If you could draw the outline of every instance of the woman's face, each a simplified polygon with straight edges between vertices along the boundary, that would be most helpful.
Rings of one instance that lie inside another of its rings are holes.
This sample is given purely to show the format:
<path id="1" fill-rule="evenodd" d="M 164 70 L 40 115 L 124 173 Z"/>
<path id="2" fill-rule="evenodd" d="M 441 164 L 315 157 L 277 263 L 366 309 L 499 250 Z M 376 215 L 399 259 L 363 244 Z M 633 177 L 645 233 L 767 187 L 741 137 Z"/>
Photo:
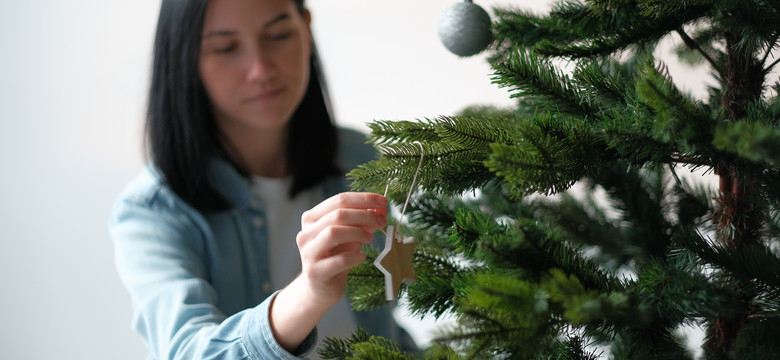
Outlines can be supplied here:
<path id="1" fill-rule="evenodd" d="M 284 129 L 303 97 L 307 87 L 310 74 L 311 39 L 309 29 L 310 17 L 308 12 L 301 14 L 292 0 L 210 0 L 206 12 L 203 29 L 199 68 L 200 75 L 213 107 L 218 124 L 226 134 Z"/>

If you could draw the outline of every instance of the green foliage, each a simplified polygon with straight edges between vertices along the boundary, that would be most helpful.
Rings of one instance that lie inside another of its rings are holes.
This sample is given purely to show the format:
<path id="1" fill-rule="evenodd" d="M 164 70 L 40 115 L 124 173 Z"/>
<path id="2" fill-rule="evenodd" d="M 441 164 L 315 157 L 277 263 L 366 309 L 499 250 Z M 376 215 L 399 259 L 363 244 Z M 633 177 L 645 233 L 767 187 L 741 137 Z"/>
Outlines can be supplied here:
<path id="1" fill-rule="evenodd" d="M 690 230 L 675 239 L 689 250 L 695 253 L 707 264 L 716 266 L 725 271 L 731 276 L 742 279 L 775 294 L 780 288 L 780 260 L 777 255 L 766 248 L 758 245 L 742 249 L 737 249 L 717 244 L 710 244 Z"/>
<path id="2" fill-rule="evenodd" d="M 323 348 L 317 352 L 324 359 L 344 359 L 355 360 L 362 359 L 413 360 L 411 356 L 403 353 L 398 345 L 386 339 L 379 337 L 371 336 L 362 329 L 358 329 L 356 333 L 348 339 L 341 339 L 329 338 L 325 339 Z"/>
<path id="3" fill-rule="evenodd" d="M 705 6 L 712 6 L 715 1 L 713 0 L 687 0 L 675 1 L 653 0 L 639 0 L 638 3 L 643 15 L 655 17 L 670 16 L 693 8 Z"/>
<path id="4" fill-rule="evenodd" d="M 547 100 L 552 106 L 544 110 L 561 112 L 566 114 L 581 115 L 588 115 L 596 113 L 597 109 L 592 106 L 576 84 L 560 71 L 555 68 L 551 62 L 532 53 L 518 49 L 514 49 L 504 57 L 494 57 L 491 64 L 496 71 L 492 82 L 502 87 L 509 87 L 513 97 L 532 96 L 538 99 L 539 105 L 543 105 Z"/>
<path id="5" fill-rule="evenodd" d="M 382 306 L 386 304 L 385 296 L 384 275 L 373 263 L 380 253 L 374 246 L 366 245 L 362 249 L 366 256 L 365 262 L 351 269 L 347 281 L 347 293 L 351 300 L 351 307 L 356 310 L 360 311 L 373 309 Z"/>
<path id="6" fill-rule="evenodd" d="M 688 96 L 684 95 L 676 86 L 663 68 L 656 68 L 650 63 L 641 69 L 637 85 L 637 93 L 640 101 L 653 110 L 655 122 L 652 130 L 653 138 L 666 143 L 673 141 L 677 143 L 677 148 L 688 153 L 696 153 L 709 145 L 708 140 L 712 137 L 708 131 L 702 132 L 702 129 L 709 129 L 716 123 L 711 118 L 709 112 Z"/>
<path id="7" fill-rule="evenodd" d="M 651 2 L 593 0 L 595 1 L 560 1 L 547 17 L 541 17 L 522 12 L 503 10 L 495 11 L 498 18 L 494 26 L 497 42 L 505 48 L 515 45 L 527 47 L 545 56 L 555 56 L 576 59 L 583 58 L 604 57 L 633 47 L 639 49 L 652 45 L 668 33 L 707 15 L 711 8 L 706 4 L 685 6 L 685 11 L 670 11 L 661 7 L 649 6 Z"/>
<path id="8" fill-rule="evenodd" d="M 445 330 L 436 338 L 437 342 L 449 344 L 452 348 L 464 351 L 466 358 L 489 358 L 493 355 L 504 352 L 507 347 L 516 348 L 527 356 L 546 346 L 542 341 L 529 347 L 531 339 L 547 338 L 552 339 L 554 335 L 549 326 L 550 319 L 546 314 L 545 300 L 532 283 L 519 281 L 510 277 L 494 275 L 478 274 L 475 278 L 468 296 L 461 300 L 462 316 L 459 322 L 460 326 Z M 521 349 L 517 348 L 520 343 L 527 345 Z"/>
<path id="9" fill-rule="evenodd" d="M 573 120 L 569 122 L 560 121 L 551 116 L 544 118 L 538 118 L 518 124 L 514 129 L 519 140 L 513 144 L 494 143 L 490 145 L 492 154 L 485 164 L 488 169 L 504 179 L 506 184 L 512 188 L 514 192 L 521 196 L 536 192 L 548 195 L 557 193 L 568 188 L 577 180 L 584 176 L 589 162 L 588 155 L 592 156 L 583 145 L 587 142 L 588 130 L 587 125 Z"/>
<path id="10" fill-rule="evenodd" d="M 671 324 L 683 324 L 687 319 L 696 318 L 714 319 L 726 307 L 732 306 L 731 298 L 725 291 L 712 286 L 706 277 L 702 275 L 700 269 L 683 260 L 673 263 L 655 260 L 648 263 L 635 284 L 641 303 L 638 308 L 646 312 L 648 317 L 653 319 Z M 669 299 L 678 299 L 670 303 Z"/>
<path id="11" fill-rule="evenodd" d="M 543 278 L 540 284 L 552 301 L 559 303 L 564 310 L 564 316 L 573 325 L 578 326 L 605 317 L 605 313 L 614 313 L 619 312 L 627 308 L 629 300 L 625 294 L 615 292 L 599 294 L 596 290 L 587 290 L 578 279 L 557 269 L 551 269 L 549 275 Z"/>
<path id="12" fill-rule="evenodd" d="M 678 330 L 682 326 L 699 326 L 706 331 L 702 358 L 720 360 L 777 358 L 780 349 L 771 337 L 780 327 L 780 170 L 776 167 L 780 158 L 780 85 L 767 83 L 780 44 L 780 2 L 747 0 L 563 0 L 544 16 L 517 9 L 495 9 L 491 80 L 517 102 L 511 109 L 472 105 L 457 115 L 411 121 L 376 121 L 370 124 L 370 139 L 382 156 L 348 173 L 354 189 L 387 193 L 396 204 L 403 203 L 410 188 L 416 187 L 401 231 L 419 243 L 413 260 L 418 282 L 401 287 L 414 316 L 452 317 L 456 322 L 441 328 L 425 359 L 601 359 L 605 348 L 612 359 L 694 359 Z M 674 51 L 684 62 L 708 67 L 715 83 L 701 100 L 685 93 L 679 80 L 672 77 L 655 49 L 671 35 L 680 46 Z M 410 359 L 390 342 L 359 332 L 349 340 L 330 340 L 326 353 L 332 358 Z M 377 250 L 368 250 L 368 260 L 349 274 L 349 293 L 355 308 L 369 309 L 385 305 L 381 274 L 371 266 Z M 411 182 L 422 158 L 417 184 Z"/>
<path id="13" fill-rule="evenodd" d="M 474 270 L 466 266 L 458 264 L 451 255 L 433 246 L 422 244 L 414 256 L 415 270 L 417 275 L 415 284 L 405 289 L 407 297 L 410 302 L 409 309 L 411 313 L 421 317 L 428 315 L 438 318 L 448 312 L 457 311 L 456 299 L 466 292 L 468 277 Z"/>
<path id="14" fill-rule="evenodd" d="M 758 122 L 753 122 L 749 119 L 735 123 L 723 123 L 716 127 L 713 141 L 713 145 L 720 150 L 731 152 L 747 160 L 754 162 L 765 162 L 765 165 L 776 165 L 780 159 L 780 132 L 778 129 L 764 125 Z"/>
<path id="15" fill-rule="evenodd" d="M 773 335 L 780 331 L 780 319 L 773 317 L 755 317 L 748 322 L 736 341 L 735 347 L 739 353 L 744 355 L 746 359 L 766 358 L 767 359 L 780 358 L 780 344 Z"/>
<path id="16" fill-rule="evenodd" d="M 613 63 L 593 60 L 584 63 L 576 68 L 573 73 L 573 77 L 578 83 L 582 84 L 583 91 L 587 93 L 587 96 L 607 108 L 625 106 L 630 102 L 633 95 L 632 88 L 634 81 L 632 72 L 633 64 L 629 64 Z"/>
<path id="17" fill-rule="evenodd" d="M 323 348 L 318 351 L 318 354 L 325 359 L 346 359 L 352 352 L 352 344 L 368 341 L 371 336 L 364 329 L 358 329 L 349 339 L 329 338 L 325 339 Z"/>
<path id="18" fill-rule="evenodd" d="M 506 123 L 505 119 L 485 118 L 442 117 L 438 119 L 414 122 L 378 122 L 370 126 L 379 130 L 372 133 L 370 138 L 384 155 L 380 159 L 360 166 L 347 174 L 354 182 L 352 187 L 381 192 L 387 187 L 391 198 L 403 199 L 410 188 L 412 178 L 417 168 L 422 154 L 423 162 L 419 176 L 424 188 L 445 193 L 456 194 L 464 190 L 484 186 L 493 178 L 483 163 L 486 158 L 489 143 L 513 141 L 504 130 Z"/>

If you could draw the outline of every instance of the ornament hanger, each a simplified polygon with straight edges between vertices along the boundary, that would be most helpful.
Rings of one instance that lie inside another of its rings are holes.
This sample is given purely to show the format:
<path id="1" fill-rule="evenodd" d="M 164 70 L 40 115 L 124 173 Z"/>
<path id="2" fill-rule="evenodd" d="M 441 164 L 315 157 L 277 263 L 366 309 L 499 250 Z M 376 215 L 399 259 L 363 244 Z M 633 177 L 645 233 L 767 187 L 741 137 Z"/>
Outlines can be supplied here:
<path id="1" fill-rule="evenodd" d="M 394 301 L 400 289 L 401 282 L 409 284 L 413 283 L 416 279 L 412 261 L 416 245 L 413 239 L 403 239 L 398 233 L 396 227 L 388 225 L 385 232 L 386 238 L 385 243 L 385 247 L 381 254 L 375 259 L 374 264 L 384 275 L 385 279 L 385 293 L 387 301 Z M 421 152 L 420 159 L 409 190 L 401 212 L 400 220 L 404 215 L 412 194 L 415 188 L 418 176 L 421 169 L 424 157 L 424 148 L 420 142 L 416 141 L 413 143 L 420 146 Z M 385 196 L 387 196 L 391 179 L 390 179 L 385 190 Z"/>

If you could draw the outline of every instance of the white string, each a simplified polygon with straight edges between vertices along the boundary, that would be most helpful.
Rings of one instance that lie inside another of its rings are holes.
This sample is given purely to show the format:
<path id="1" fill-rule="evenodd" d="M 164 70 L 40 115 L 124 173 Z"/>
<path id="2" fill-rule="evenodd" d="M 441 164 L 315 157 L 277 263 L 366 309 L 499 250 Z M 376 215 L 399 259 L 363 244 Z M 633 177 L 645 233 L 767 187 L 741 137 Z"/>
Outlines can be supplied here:
<path id="1" fill-rule="evenodd" d="M 387 196 L 389 189 L 390 183 L 392 179 L 392 174 L 395 172 L 391 172 L 388 177 L 391 180 L 388 180 L 388 182 L 386 186 L 386 188 L 384 192 L 384 197 L 388 197 Z"/>
<path id="2" fill-rule="evenodd" d="M 412 181 L 411 186 L 408 193 L 402 210 L 401 217 L 402 219 L 408 204 L 411 196 L 416 185 L 417 178 L 421 169 L 424 157 L 424 149 L 422 145 L 419 141 L 415 141 L 414 143 L 420 146 L 421 154 L 419 162 Z"/>
<path id="3" fill-rule="evenodd" d="M 410 198 L 416 186 L 417 178 L 421 169 L 424 158 L 424 147 L 418 140 L 412 143 L 416 144 L 420 147 L 421 151 L 420 159 L 417 167 L 409 190 L 405 201 L 402 210 L 401 214 L 400 219 L 403 219 L 403 216 L 410 200 Z M 385 198 L 387 196 L 389 189 L 390 183 L 392 180 L 392 174 L 398 170 L 391 172 L 384 194 Z M 383 229 L 381 232 L 387 235 Z"/>

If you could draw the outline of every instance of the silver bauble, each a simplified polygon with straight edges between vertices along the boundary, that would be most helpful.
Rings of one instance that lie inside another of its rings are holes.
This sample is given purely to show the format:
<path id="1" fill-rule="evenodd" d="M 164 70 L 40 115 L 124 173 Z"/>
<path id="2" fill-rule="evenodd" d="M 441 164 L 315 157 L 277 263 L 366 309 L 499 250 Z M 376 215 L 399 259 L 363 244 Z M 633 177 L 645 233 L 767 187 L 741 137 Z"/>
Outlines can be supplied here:
<path id="1" fill-rule="evenodd" d="M 491 26 L 491 20 L 489 15 L 484 9 L 468 0 L 464 0 L 445 10 L 441 18 L 439 24 L 439 35 L 441 40 L 445 47 L 455 54 L 464 57 L 472 56 L 484 50 L 490 43 L 492 39 Z"/>

